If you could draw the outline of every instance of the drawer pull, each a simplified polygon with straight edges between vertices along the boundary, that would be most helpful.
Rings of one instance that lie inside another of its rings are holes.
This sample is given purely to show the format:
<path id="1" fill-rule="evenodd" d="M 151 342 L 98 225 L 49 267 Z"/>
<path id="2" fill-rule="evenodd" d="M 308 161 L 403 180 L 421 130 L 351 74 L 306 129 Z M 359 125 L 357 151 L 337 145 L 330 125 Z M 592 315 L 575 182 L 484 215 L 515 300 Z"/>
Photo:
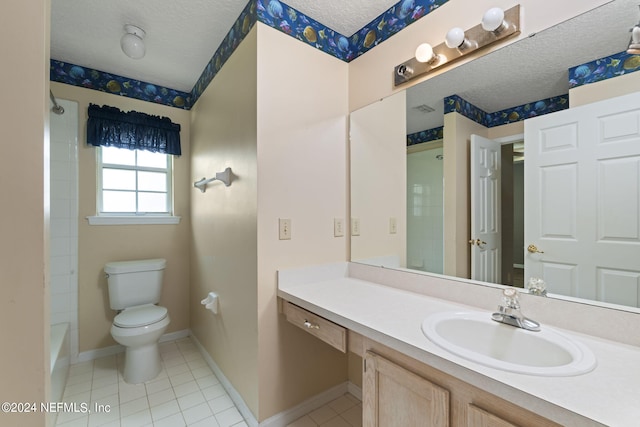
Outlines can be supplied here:
<path id="1" fill-rule="evenodd" d="M 309 329 L 320 329 L 320 326 L 316 324 L 312 324 L 312 323 L 305 319 L 304 324 L 305 327 Z"/>

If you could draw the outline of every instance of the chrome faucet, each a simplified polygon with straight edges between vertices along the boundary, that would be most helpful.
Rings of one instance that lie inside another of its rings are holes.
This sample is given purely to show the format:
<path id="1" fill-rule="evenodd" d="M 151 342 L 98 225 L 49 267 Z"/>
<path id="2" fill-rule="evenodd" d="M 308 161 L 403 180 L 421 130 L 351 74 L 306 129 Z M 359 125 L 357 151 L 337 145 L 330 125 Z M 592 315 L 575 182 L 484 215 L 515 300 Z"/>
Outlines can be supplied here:
<path id="1" fill-rule="evenodd" d="M 503 290 L 503 304 L 498 306 L 498 312 L 494 312 L 492 315 L 492 320 L 531 331 L 540 331 L 540 323 L 525 317 L 520 310 L 520 305 L 518 297 L 518 292 L 512 288 L 507 288 Z"/>

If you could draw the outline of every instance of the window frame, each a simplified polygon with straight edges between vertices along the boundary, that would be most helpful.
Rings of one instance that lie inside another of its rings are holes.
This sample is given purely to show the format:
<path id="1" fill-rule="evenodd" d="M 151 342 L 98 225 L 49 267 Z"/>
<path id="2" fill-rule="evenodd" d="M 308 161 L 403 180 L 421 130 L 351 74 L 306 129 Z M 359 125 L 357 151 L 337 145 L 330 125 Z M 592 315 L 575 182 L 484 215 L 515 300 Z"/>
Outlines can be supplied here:
<path id="1" fill-rule="evenodd" d="M 109 147 L 96 147 L 96 216 L 87 217 L 91 225 L 141 224 L 178 224 L 181 218 L 174 216 L 174 189 L 173 182 L 174 168 L 173 155 L 165 154 L 167 161 L 166 168 L 142 166 L 137 165 L 138 161 L 137 156 L 139 151 L 144 150 L 130 150 L 136 152 L 136 165 L 123 165 L 103 162 L 103 148 L 111 148 Z M 103 193 L 104 189 L 102 179 L 104 168 L 110 169 L 166 173 L 166 195 L 167 199 L 166 212 L 138 212 L 138 196 L 140 192 L 144 193 L 150 191 L 139 191 L 137 180 L 135 184 L 135 190 L 127 190 L 136 194 L 136 212 L 103 212 Z"/>

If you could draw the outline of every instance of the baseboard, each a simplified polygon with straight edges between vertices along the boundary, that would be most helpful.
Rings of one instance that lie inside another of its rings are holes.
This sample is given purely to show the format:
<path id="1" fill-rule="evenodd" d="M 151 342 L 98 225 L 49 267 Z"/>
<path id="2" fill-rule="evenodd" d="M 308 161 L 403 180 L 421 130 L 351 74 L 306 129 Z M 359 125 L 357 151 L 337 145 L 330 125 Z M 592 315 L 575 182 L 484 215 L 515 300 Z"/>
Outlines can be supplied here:
<path id="1" fill-rule="evenodd" d="M 177 340 L 189 337 L 191 333 L 189 329 L 183 329 L 185 330 L 177 331 L 165 334 L 161 337 L 159 341 L 160 343 Z"/>
<path id="2" fill-rule="evenodd" d="M 77 359 L 77 363 L 80 363 L 94 360 L 100 358 L 105 357 L 124 352 L 125 348 L 117 343 L 116 345 L 111 346 L 79 353 Z"/>
<path id="3" fill-rule="evenodd" d="M 363 394 L 362 389 L 353 383 L 352 382 L 348 382 L 347 391 L 359 400 L 362 401 L 363 399 Z"/>
<path id="4" fill-rule="evenodd" d="M 73 363 L 80 363 L 89 361 L 104 357 L 105 357 L 120 353 L 125 351 L 125 347 L 121 345 L 118 344 L 111 346 L 79 353 Z M 164 342 L 178 340 L 190 336 L 190 330 L 186 329 L 184 330 L 178 331 L 165 334 L 160 338 L 159 342 Z"/>
<path id="5" fill-rule="evenodd" d="M 243 417 L 248 426 L 253 427 L 258 427 L 259 423 L 238 392 L 226 377 L 222 371 L 199 341 L 195 335 L 191 334 L 191 338 L 194 343 L 204 358 L 208 365 L 212 370 L 231 399 L 234 403 L 236 407 Z"/>
<path id="6" fill-rule="evenodd" d="M 349 392 L 361 400 L 362 392 L 360 388 L 350 382 L 345 382 L 334 387 L 312 397 L 306 400 L 294 407 L 279 413 L 265 420 L 259 424 L 259 427 L 285 427 L 299 418 L 319 408 Z"/>

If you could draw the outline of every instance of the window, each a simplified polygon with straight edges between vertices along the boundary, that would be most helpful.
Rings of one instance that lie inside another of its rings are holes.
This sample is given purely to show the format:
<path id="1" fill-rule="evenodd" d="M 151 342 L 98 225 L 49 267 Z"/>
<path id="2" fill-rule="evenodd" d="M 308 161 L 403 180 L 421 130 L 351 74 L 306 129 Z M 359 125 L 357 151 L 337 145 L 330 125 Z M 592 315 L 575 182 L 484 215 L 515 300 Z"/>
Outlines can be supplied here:
<path id="1" fill-rule="evenodd" d="M 98 216 L 172 216 L 172 159 L 170 155 L 140 150 L 132 150 L 103 146 L 98 148 L 98 189 L 97 194 Z"/>

